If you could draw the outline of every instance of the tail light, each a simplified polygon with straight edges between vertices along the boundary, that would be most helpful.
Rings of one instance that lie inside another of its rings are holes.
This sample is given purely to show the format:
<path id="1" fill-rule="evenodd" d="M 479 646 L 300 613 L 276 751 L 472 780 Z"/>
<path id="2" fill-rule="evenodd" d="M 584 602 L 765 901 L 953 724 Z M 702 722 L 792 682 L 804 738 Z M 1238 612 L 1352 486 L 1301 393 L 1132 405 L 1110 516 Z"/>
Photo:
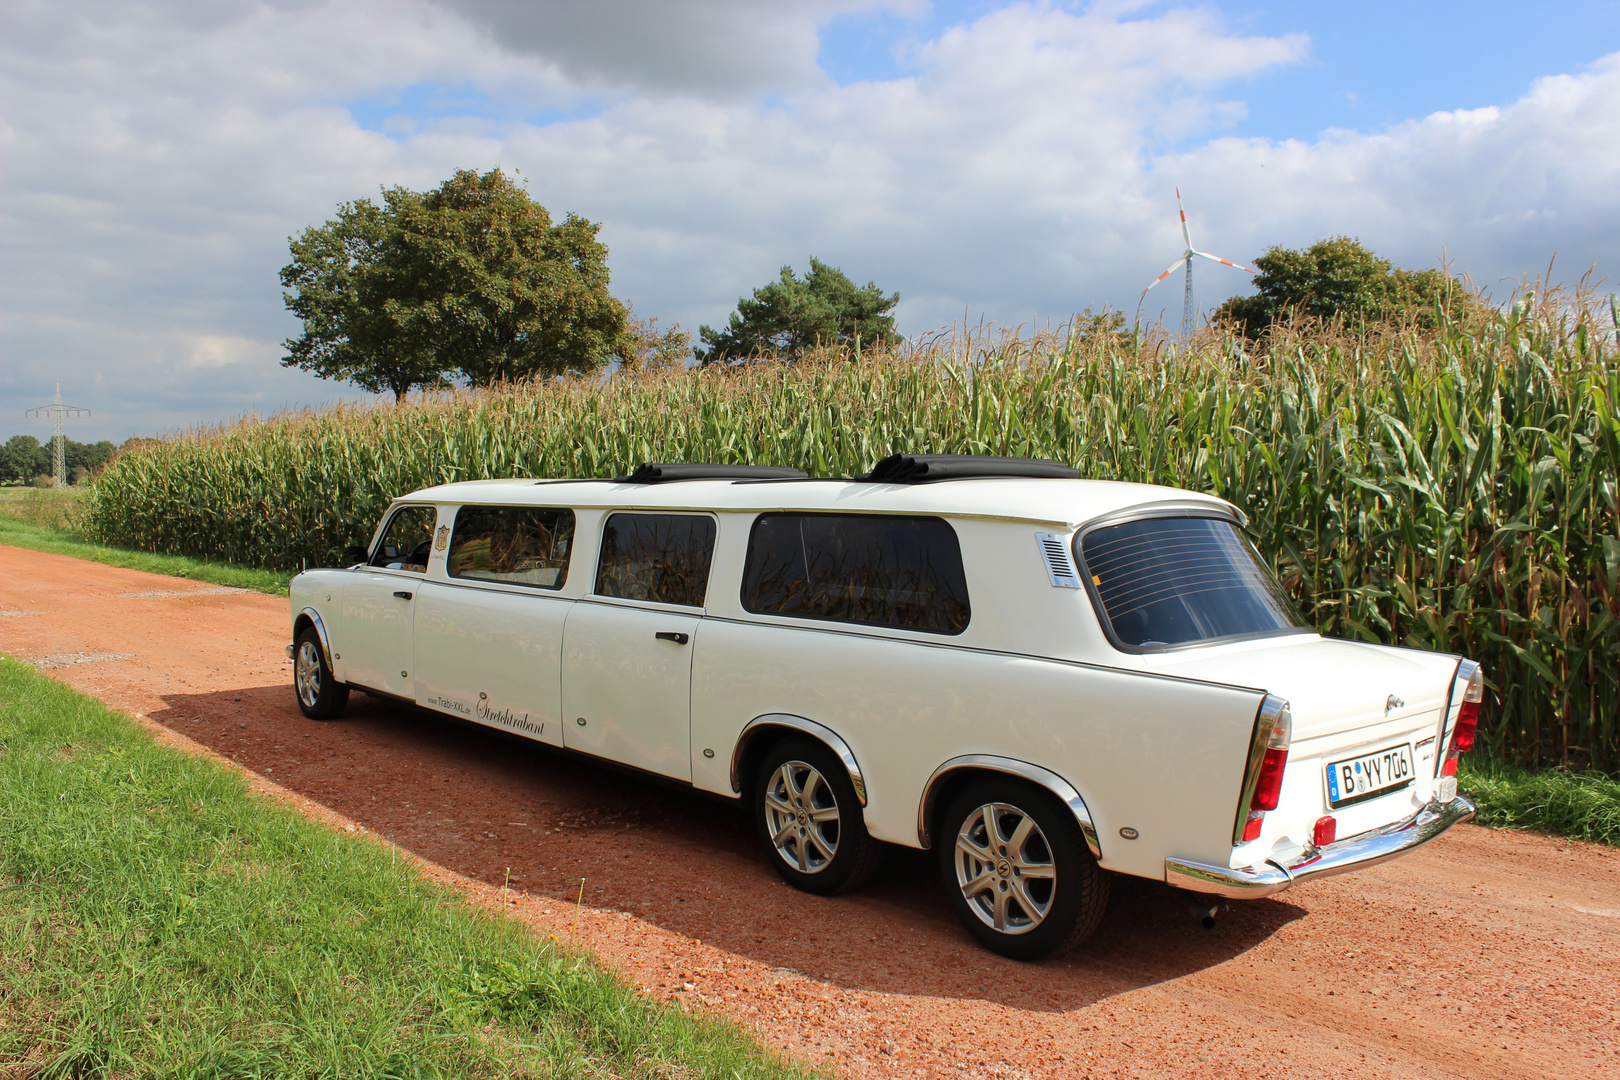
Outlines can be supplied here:
<path id="1" fill-rule="evenodd" d="M 1470 664 L 1471 671 L 1467 677 L 1467 683 L 1462 696 L 1457 715 L 1440 773 L 1443 778 L 1456 775 L 1460 756 L 1470 750 L 1475 742 L 1484 686 L 1482 671 L 1477 665 Z"/>
<path id="2" fill-rule="evenodd" d="M 1250 842 L 1259 837 L 1265 812 L 1273 810 L 1278 806 L 1291 737 L 1291 714 L 1288 702 L 1268 694 L 1262 704 L 1257 718 L 1238 822 L 1234 835 L 1234 843 Z"/>

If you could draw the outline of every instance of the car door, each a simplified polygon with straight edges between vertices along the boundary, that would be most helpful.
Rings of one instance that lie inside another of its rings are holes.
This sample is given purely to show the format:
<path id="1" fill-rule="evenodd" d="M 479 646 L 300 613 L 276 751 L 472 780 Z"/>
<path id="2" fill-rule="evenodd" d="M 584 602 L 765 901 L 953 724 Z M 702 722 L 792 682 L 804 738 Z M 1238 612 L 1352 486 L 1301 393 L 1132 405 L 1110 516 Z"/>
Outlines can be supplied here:
<path id="1" fill-rule="evenodd" d="M 406 505 L 394 510 L 366 567 L 351 571 L 352 579 L 344 584 L 342 599 L 342 635 L 336 647 L 343 657 L 345 681 L 351 685 L 413 699 L 413 649 L 414 603 L 422 585 L 433 538 L 437 514 L 434 505 Z"/>
<path id="2" fill-rule="evenodd" d="M 564 625 L 573 601 L 557 594 L 567 582 L 575 525 L 573 510 L 530 506 L 470 506 L 457 510 L 447 549 L 445 579 L 425 582 L 417 603 L 415 637 L 417 664 L 416 692 L 418 704 L 554 745 L 562 745 L 560 675 Z"/>
<path id="3" fill-rule="evenodd" d="M 706 514 L 618 512 L 604 522 L 593 594 L 572 606 L 564 630 L 562 690 L 565 746 L 682 780 L 690 780 L 690 698 L 692 646 L 699 632 L 716 532 L 716 519 Z"/>

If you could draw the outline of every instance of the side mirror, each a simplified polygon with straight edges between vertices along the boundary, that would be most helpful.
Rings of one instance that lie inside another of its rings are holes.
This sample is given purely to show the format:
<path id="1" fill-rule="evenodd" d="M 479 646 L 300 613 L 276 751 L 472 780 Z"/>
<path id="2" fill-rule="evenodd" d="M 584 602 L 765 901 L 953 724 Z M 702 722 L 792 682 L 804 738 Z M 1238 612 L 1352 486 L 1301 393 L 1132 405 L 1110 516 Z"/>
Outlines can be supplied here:
<path id="1" fill-rule="evenodd" d="M 352 545 L 345 549 L 342 566 L 348 567 L 369 562 L 369 552 L 367 548 L 362 546 Z"/>

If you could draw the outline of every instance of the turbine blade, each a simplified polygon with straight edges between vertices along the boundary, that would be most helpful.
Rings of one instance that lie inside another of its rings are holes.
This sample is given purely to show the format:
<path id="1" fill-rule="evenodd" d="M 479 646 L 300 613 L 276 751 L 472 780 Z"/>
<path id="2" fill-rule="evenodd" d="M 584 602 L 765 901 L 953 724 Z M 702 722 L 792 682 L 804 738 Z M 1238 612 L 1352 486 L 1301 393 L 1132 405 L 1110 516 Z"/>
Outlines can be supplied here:
<path id="1" fill-rule="evenodd" d="M 1258 271 L 1244 266 L 1223 258 L 1204 252 L 1194 250 L 1192 254 L 1208 259 L 1215 262 L 1241 270 L 1252 274 Z"/>
<path id="2" fill-rule="evenodd" d="M 1185 263 L 1188 263 L 1188 258 L 1184 256 L 1170 266 L 1162 273 L 1146 288 L 1141 292 L 1144 297 L 1149 290 L 1161 282 Z"/>
<path id="3" fill-rule="evenodd" d="M 1191 244 L 1189 228 L 1179 192 L 1179 186 L 1175 189 L 1182 230 L 1188 251 L 1191 252 L 1195 250 Z"/>

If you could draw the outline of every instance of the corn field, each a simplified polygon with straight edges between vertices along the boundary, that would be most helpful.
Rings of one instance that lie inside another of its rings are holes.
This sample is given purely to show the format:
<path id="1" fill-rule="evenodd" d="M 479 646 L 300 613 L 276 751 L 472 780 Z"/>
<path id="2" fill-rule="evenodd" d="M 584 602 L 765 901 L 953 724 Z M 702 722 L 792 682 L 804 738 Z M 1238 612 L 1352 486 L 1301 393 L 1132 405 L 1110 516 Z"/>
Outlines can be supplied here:
<path id="1" fill-rule="evenodd" d="M 1435 335 L 1306 333 L 1255 346 L 1210 332 L 1185 348 L 1140 338 L 942 339 L 911 353 L 544 383 L 497 393 L 459 393 L 408 404 L 290 414 L 166 440 L 116 459 L 96 484 L 85 513 L 88 530 L 105 543 L 281 568 L 332 564 L 345 545 L 365 541 L 391 498 L 431 484 L 484 477 L 617 476 L 646 460 L 794 464 L 816 475 L 852 475 L 895 450 L 1049 457 L 1079 466 L 1085 476 L 1191 487 L 1235 502 L 1303 610 L 1326 634 L 1461 653 L 1483 662 L 1492 689 L 1481 731 L 1499 758 L 1620 770 L 1620 357 L 1585 306 L 1524 301 L 1467 329 L 1453 327 Z"/>

